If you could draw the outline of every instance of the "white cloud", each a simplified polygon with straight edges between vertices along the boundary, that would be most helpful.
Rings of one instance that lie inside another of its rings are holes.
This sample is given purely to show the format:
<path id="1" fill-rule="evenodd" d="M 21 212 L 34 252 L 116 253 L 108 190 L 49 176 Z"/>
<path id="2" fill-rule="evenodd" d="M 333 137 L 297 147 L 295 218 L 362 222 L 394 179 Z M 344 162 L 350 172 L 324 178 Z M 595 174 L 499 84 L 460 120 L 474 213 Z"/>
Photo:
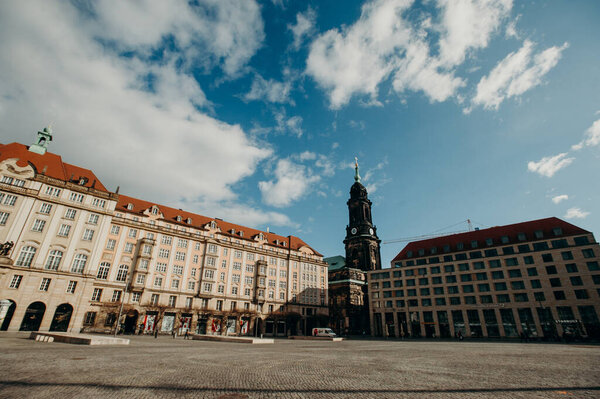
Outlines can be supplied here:
<path id="1" fill-rule="evenodd" d="M 294 228 L 298 228 L 299 224 L 291 220 L 287 215 L 277 212 L 269 211 L 265 211 L 249 205 L 228 201 L 215 202 L 207 201 L 199 202 L 182 202 L 179 206 L 183 209 L 187 209 L 191 208 L 196 209 L 203 214 L 221 218 L 229 222 L 243 225 L 253 227 L 268 225 L 277 226 L 289 226 Z"/>
<path id="2" fill-rule="evenodd" d="M 585 133 L 585 138 L 581 142 L 577 144 L 572 146 L 572 150 L 579 150 L 586 146 L 596 146 L 600 144 L 600 119 L 598 119 L 587 129 Z"/>
<path id="3" fill-rule="evenodd" d="M 563 201 L 569 199 L 569 196 L 565 194 L 561 195 L 553 196 L 552 201 L 554 204 L 558 204 Z"/>
<path id="4" fill-rule="evenodd" d="M 455 67 L 462 63 L 472 50 L 486 47 L 491 37 L 512 9 L 512 0 L 460 0 L 452 1 L 440 0 L 436 5 L 442 14 L 441 23 L 433 25 L 431 17 L 426 11 L 409 10 L 413 5 L 413 0 L 372 0 L 363 5 L 360 18 L 352 25 L 339 29 L 332 29 L 318 36 L 311 44 L 306 70 L 328 94 L 331 108 L 338 109 L 347 104 L 353 95 L 366 96 L 370 99 L 363 104 L 372 105 L 382 104 L 377 100 L 379 85 L 391 76 L 394 90 L 399 94 L 407 90 L 421 91 L 432 101 L 444 101 L 455 95 L 458 89 L 465 85 L 465 81 L 455 76 Z M 433 56 L 430 48 L 439 48 L 439 56 Z M 411 14 L 411 21 L 402 17 L 406 13 Z M 436 36 L 440 37 L 438 44 L 433 42 Z"/>
<path id="5" fill-rule="evenodd" d="M 55 134 L 49 151 L 61 154 L 65 161 L 92 169 L 111 190 L 120 185 L 123 193 L 167 204 L 178 198 L 189 203 L 196 201 L 233 204 L 238 199 L 231 187 L 245 177 L 253 174 L 259 162 L 271 156 L 272 151 L 267 144 L 254 142 L 239 126 L 222 122 L 197 109 L 210 105 L 199 85 L 182 64 L 203 60 L 202 55 L 194 53 L 192 42 L 202 47 L 210 65 L 222 68 L 225 74 L 237 72 L 254 52 L 262 38 L 262 23 L 258 6 L 252 1 L 234 2 L 204 1 L 198 10 L 189 10 L 188 2 L 171 2 L 165 7 L 162 2 L 92 2 L 98 16 L 83 14 L 70 2 L 54 1 L 29 1 L 0 5 L 0 118 L 7 133 L 4 138 L 26 143 L 33 139 L 36 130 L 52 122 Z M 186 51 L 177 55 L 165 54 L 163 62 L 154 63 L 142 54 L 144 49 L 159 46 L 161 39 L 171 34 Z M 282 215 L 266 212 L 262 219 L 286 222 Z M 134 57 L 120 57 L 122 48 L 135 49 Z M 96 38 L 110 41 L 101 44 Z M 183 28 L 195 25 L 189 32 Z"/>
<path id="6" fill-rule="evenodd" d="M 194 8 L 187 0 L 177 0 L 166 2 L 147 0 L 130 1 L 104 0 L 88 3 L 96 19 L 87 22 L 91 22 L 92 33 L 107 40 L 111 40 L 121 49 L 147 52 L 161 44 L 162 40 L 169 36 L 173 38 L 177 47 L 186 56 L 181 60 L 185 63 L 201 64 L 209 68 L 219 63 L 227 75 L 235 75 L 249 60 L 260 46 L 264 38 L 263 23 L 260 13 L 260 8 L 255 1 L 235 0 L 202 0 Z"/>
<path id="7" fill-rule="evenodd" d="M 303 132 L 302 126 L 303 118 L 299 116 L 293 116 L 288 118 L 284 108 L 280 112 L 276 112 L 275 115 L 276 126 L 274 128 L 275 131 L 279 133 L 290 133 L 295 136 L 299 138 L 303 135 L 304 131 Z"/>
<path id="8" fill-rule="evenodd" d="M 288 80 L 284 82 L 279 82 L 272 79 L 266 80 L 261 76 L 256 74 L 252 83 L 250 91 L 244 97 L 245 100 L 263 100 L 274 103 L 292 103 L 290 96 L 292 81 Z"/>
<path id="9" fill-rule="evenodd" d="M 288 29 L 292 31 L 294 39 L 292 46 L 294 49 L 298 50 L 304 41 L 313 34 L 315 30 L 316 12 L 309 6 L 304 13 L 298 13 L 296 16 L 296 25 L 288 25 Z"/>
<path id="10" fill-rule="evenodd" d="M 510 13 L 512 6 L 512 0 L 440 0 L 442 8 L 442 36 L 440 40 L 440 60 L 443 65 L 452 66 L 462 64 L 469 50 L 487 47 L 492 33 L 498 29 L 501 23 Z"/>
<path id="11" fill-rule="evenodd" d="M 566 158 L 567 153 L 562 153 L 554 156 L 544 157 L 540 160 L 536 162 L 532 161 L 528 162 L 528 170 L 539 174 L 548 177 L 552 177 L 556 172 L 565 167 L 571 164 L 575 158 Z"/>
<path id="12" fill-rule="evenodd" d="M 280 159 L 277 163 L 274 173 L 274 179 L 269 181 L 263 181 L 259 182 L 259 188 L 262 194 L 263 202 L 269 205 L 277 207 L 285 207 L 298 200 L 309 193 L 312 189 L 312 185 L 320 180 L 319 176 L 313 174 L 311 170 L 304 165 L 292 162 L 290 159 Z"/>
<path id="13" fill-rule="evenodd" d="M 578 219 L 583 219 L 587 217 L 590 213 L 590 212 L 583 211 L 579 208 L 575 207 L 571 208 L 569 208 L 564 216 L 564 218 L 569 219 L 577 218 Z"/>
<path id="14" fill-rule="evenodd" d="M 534 55 L 533 51 L 534 43 L 527 39 L 518 51 L 510 53 L 507 57 L 500 61 L 489 74 L 481 79 L 477 86 L 477 92 L 473 100 L 473 105 L 481 105 L 487 109 L 498 109 L 501 102 L 510 97 L 517 96 L 538 85 L 542 82 L 542 77 L 552 69 L 558 62 L 564 49 L 568 47 L 567 42 L 560 47 L 554 46 Z"/>

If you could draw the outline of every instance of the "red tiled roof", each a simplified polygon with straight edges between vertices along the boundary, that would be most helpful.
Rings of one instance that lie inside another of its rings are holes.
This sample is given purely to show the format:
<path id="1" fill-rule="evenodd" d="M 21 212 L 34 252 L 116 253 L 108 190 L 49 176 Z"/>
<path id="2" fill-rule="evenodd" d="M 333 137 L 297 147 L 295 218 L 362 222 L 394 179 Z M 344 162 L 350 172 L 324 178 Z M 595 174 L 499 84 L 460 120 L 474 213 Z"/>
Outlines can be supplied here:
<path id="1" fill-rule="evenodd" d="M 245 240 L 254 240 L 255 236 L 262 233 L 270 245 L 276 246 L 282 248 L 290 248 L 293 250 L 298 250 L 303 247 L 310 248 L 317 256 L 323 256 L 308 245 L 298 237 L 292 236 L 287 237 L 231 223 L 215 218 L 211 218 L 147 201 L 120 194 L 118 203 L 116 207 L 116 211 L 125 212 L 138 215 L 142 215 L 146 210 L 156 205 L 166 221 L 186 227 L 192 227 L 201 229 L 213 220 L 221 230 L 221 234 Z M 191 225 L 186 222 L 187 218 L 191 218 Z M 132 204 L 133 209 L 127 209 L 128 204 Z M 177 216 L 181 216 L 181 222 L 177 222 Z M 243 231 L 243 237 L 239 234 Z M 230 233 L 233 229 L 235 233 Z"/>
<path id="2" fill-rule="evenodd" d="M 106 188 L 91 170 L 82 168 L 63 162 L 61 156 L 48 152 L 42 155 L 28 151 L 28 146 L 18 143 L 12 143 L 8 144 L 0 144 L 0 162 L 7 159 L 18 158 L 17 165 L 23 167 L 29 164 L 33 166 L 37 174 L 44 174 L 50 177 L 67 182 L 72 180 L 76 183 L 82 177 L 87 179 L 87 182 L 82 186 L 90 188 L 94 184 L 94 188 L 100 191 L 109 192 Z"/>
<path id="3" fill-rule="evenodd" d="M 540 240 L 535 237 L 535 232 L 541 230 L 545 239 L 560 237 L 554 235 L 553 229 L 559 227 L 562 231 L 562 236 L 567 236 L 579 234 L 588 234 L 589 232 L 574 225 L 555 217 L 547 218 L 503 226 L 498 226 L 485 229 L 462 233 L 411 242 L 392 260 L 392 263 L 396 261 L 407 259 L 407 252 L 412 251 L 412 258 L 433 255 L 430 248 L 437 248 L 437 255 L 444 254 L 443 245 L 450 245 L 450 252 L 465 251 L 471 251 L 488 247 L 485 240 L 491 238 L 493 241 L 493 246 L 502 245 L 501 241 L 501 237 L 508 236 L 510 244 L 516 244 L 524 242 Z M 519 241 L 517 237 L 518 233 L 526 233 L 526 241 Z M 477 241 L 478 245 L 476 249 L 471 247 L 471 241 Z M 463 243 L 464 249 L 457 249 L 457 243 Z M 424 255 L 418 255 L 418 251 L 424 249 Z"/>

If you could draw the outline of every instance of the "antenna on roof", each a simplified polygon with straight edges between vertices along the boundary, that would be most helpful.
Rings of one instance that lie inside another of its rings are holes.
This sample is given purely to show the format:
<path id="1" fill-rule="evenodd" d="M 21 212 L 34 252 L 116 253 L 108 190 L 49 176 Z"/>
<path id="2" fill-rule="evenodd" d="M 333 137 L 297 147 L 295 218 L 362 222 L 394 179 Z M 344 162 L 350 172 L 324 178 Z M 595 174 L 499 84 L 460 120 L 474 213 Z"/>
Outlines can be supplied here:
<path id="1" fill-rule="evenodd" d="M 96 180 L 97 179 L 94 179 L 92 184 L 91 187 L 94 188 L 95 188 Z"/>
<path id="2" fill-rule="evenodd" d="M 120 186 L 117 186 L 115 193 L 118 194 L 120 189 Z"/>
<path id="3" fill-rule="evenodd" d="M 473 227 L 470 219 L 467 219 L 468 231 L 473 231 Z"/>

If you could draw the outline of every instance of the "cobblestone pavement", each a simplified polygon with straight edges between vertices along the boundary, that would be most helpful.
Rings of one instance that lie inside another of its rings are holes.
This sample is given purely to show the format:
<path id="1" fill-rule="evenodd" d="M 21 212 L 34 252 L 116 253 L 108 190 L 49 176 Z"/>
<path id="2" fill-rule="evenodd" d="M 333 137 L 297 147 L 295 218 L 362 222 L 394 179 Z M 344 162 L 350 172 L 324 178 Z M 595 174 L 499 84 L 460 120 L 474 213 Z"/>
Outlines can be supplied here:
<path id="1" fill-rule="evenodd" d="M 175 339 L 168 337 L 132 337 L 130 346 L 97 347 L 37 342 L 27 339 L 27 334 L 2 332 L 0 336 L 0 398 L 180 398 L 414 398 L 564 398 L 600 397 L 600 346 L 582 345 L 458 342 L 356 340 L 338 342 L 277 340 L 273 345 L 255 345 Z"/>

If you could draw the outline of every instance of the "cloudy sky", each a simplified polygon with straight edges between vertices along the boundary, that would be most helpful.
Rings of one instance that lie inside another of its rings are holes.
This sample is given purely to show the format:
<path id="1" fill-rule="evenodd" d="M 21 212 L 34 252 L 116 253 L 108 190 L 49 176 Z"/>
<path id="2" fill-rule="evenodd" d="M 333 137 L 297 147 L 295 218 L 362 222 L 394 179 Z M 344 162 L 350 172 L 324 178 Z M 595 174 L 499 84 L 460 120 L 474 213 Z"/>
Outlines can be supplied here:
<path id="1" fill-rule="evenodd" d="M 47 1 L 0 2 L 0 140 L 30 144 L 37 130 L 51 123 L 55 133 L 50 151 L 63 155 L 65 160 L 94 170 L 106 186 L 127 194 L 283 234 L 296 234 L 327 256 L 342 254 L 347 215 L 346 202 L 353 179 L 352 160 L 358 156 L 364 182 L 374 203 L 373 216 L 382 240 L 465 229 L 468 217 L 480 228 L 552 216 L 560 217 L 600 234 L 600 185 L 598 181 L 600 141 L 600 1 L 425 0 L 333 1 L 252 0 L 146 1 Z M 404 246 L 401 242 L 382 246 L 384 266 Z"/>

